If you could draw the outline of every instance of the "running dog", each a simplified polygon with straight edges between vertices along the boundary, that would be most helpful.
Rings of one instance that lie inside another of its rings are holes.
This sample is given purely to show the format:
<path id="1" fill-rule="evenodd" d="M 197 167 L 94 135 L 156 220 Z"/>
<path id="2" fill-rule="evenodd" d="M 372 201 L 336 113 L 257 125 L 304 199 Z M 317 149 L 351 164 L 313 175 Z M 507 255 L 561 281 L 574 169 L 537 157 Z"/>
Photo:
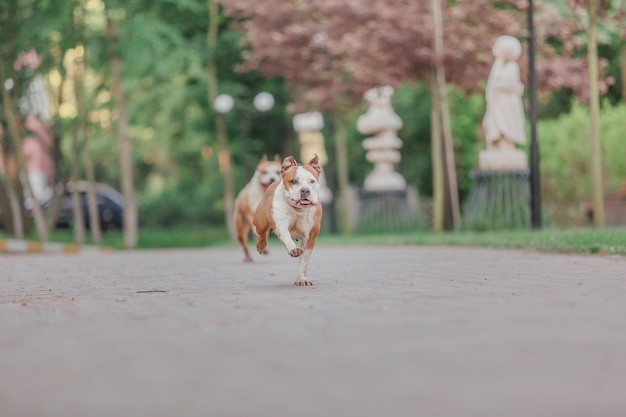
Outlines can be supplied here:
<path id="1" fill-rule="evenodd" d="M 285 158 L 280 169 L 281 181 L 274 182 L 268 188 L 255 213 L 253 223 L 258 235 L 256 247 L 259 253 L 264 253 L 266 249 L 269 230 L 272 229 L 286 249 L 288 254 L 293 257 L 300 257 L 297 278 L 294 285 L 299 286 L 309 286 L 313 283 L 306 277 L 307 267 L 315 244 L 315 240 L 320 230 L 322 215 L 322 205 L 318 198 L 319 186 L 318 182 L 321 171 L 318 155 L 314 155 L 307 165 L 298 164 L 293 156 Z M 300 246 L 296 246 L 294 240 L 301 241 Z"/>
<path id="2" fill-rule="evenodd" d="M 245 256 L 243 261 L 248 262 L 254 261 L 250 255 L 247 244 L 248 235 L 251 228 L 255 238 L 257 235 L 253 225 L 253 218 L 256 209 L 263 197 L 265 192 L 270 185 L 281 178 L 281 162 L 277 155 L 274 160 L 269 161 L 265 154 L 258 164 L 255 173 L 251 179 L 239 193 L 234 204 L 234 226 L 238 240 L 242 246 Z"/>

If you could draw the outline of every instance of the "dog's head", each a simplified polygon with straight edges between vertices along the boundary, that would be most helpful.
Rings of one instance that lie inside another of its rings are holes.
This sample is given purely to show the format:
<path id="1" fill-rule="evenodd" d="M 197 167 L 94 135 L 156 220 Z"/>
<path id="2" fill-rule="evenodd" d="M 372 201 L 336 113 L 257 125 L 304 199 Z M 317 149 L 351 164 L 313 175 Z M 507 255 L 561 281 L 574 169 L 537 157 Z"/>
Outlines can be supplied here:
<path id="1" fill-rule="evenodd" d="M 278 156 L 275 156 L 274 160 L 268 160 L 265 154 L 258 164 L 256 170 L 256 176 L 261 186 L 265 189 L 272 183 L 280 179 L 281 177 L 281 164 Z"/>
<path id="2" fill-rule="evenodd" d="M 290 205 L 297 208 L 303 208 L 315 206 L 319 203 L 318 193 L 319 191 L 319 185 L 318 181 L 321 170 L 319 163 L 319 159 L 317 153 L 306 166 L 298 164 L 292 155 L 284 159 L 281 168 L 283 190 L 284 196 Z"/>

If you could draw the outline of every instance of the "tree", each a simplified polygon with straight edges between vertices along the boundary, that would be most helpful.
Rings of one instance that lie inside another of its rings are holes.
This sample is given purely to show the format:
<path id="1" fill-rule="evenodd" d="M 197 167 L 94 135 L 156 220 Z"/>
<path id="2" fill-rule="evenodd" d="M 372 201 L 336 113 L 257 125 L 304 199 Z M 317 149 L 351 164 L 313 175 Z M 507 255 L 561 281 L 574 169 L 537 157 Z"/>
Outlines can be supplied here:
<path id="1" fill-rule="evenodd" d="M 134 180 L 133 155 L 133 144 L 129 136 L 127 115 L 126 108 L 126 96 L 124 91 L 121 66 L 121 61 L 117 47 L 116 33 L 113 20 L 111 16 L 107 16 L 107 38 L 110 55 L 111 80 L 114 99 L 118 117 L 117 124 L 119 144 L 121 183 L 122 192 L 124 196 L 124 222 L 123 226 L 124 244 L 126 248 L 132 248 L 136 246 L 138 238 L 138 210 L 136 200 Z"/>
<path id="2" fill-rule="evenodd" d="M 5 180 L 2 184 L 2 194 L 8 198 L 8 204 L 3 204 L 3 209 L 2 214 L 4 226 L 10 231 L 14 233 L 16 237 L 23 238 L 25 234 L 24 215 L 24 210 L 21 197 L 17 190 L 19 189 L 19 175 L 15 172 L 11 172 L 11 160 L 7 157 L 8 153 L 6 147 L 2 146 L 0 150 L 2 150 L 3 164 L 5 168 Z M 19 135 L 19 130 L 13 121 L 14 116 L 10 106 L 12 106 L 7 90 L 3 89 L 2 98 L 5 118 L 10 121 L 9 127 L 12 136 Z M 0 68 L 0 85 L 5 85 L 7 79 Z M 0 140 L 4 140 L 4 128 L 0 126 Z"/>
<path id="3" fill-rule="evenodd" d="M 438 62 L 446 69 L 446 81 L 467 92 L 474 92 L 480 89 L 492 63 L 491 46 L 497 35 L 508 34 L 521 37 L 525 35 L 524 4 L 514 1 L 499 1 L 485 0 L 443 3 L 443 42 L 449 46 L 438 59 L 433 50 L 433 22 L 428 3 L 405 0 L 388 0 L 384 2 L 344 1 L 333 0 L 286 3 L 278 0 L 271 0 L 261 3 L 250 0 L 223 0 L 227 10 L 246 33 L 245 44 L 249 48 L 242 69 L 257 69 L 267 76 L 283 76 L 292 88 L 299 86 L 304 89 L 303 99 L 314 103 L 320 109 L 336 108 L 338 97 L 345 97 L 354 102 L 372 85 L 383 84 L 397 85 L 410 80 L 430 81 Z M 545 4 L 539 11 L 538 24 L 542 28 L 537 38 L 551 41 L 541 43 L 542 60 L 537 72 L 543 88 L 569 87 L 581 96 L 588 84 L 580 79 L 585 70 L 584 61 L 568 56 L 575 46 L 571 33 L 572 26 Z"/>
<path id="4" fill-rule="evenodd" d="M 50 26 L 58 21 L 59 15 L 66 9 L 53 6 L 44 1 L 16 1 L 0 3 L 0 75 L 2 86 L 2 110 L 11 146 L 4 146 L 6 162 L 14 161 L 16 167 L 13 179 L 8 171 L 5 193 L 9 196 L 14 232 L 23 237 L 26 224 L 23 214 L 22 202 L 24 197 L 32 203 L 31 209 L 37 232 L 41 241 L 48 241 L 49 234 L 43 209 L 33 191 L 30 180 L 18 181 L 17 178 L 28 178 L 22 147 L 22 142 L 29 130 L 34 132 L 31 142 L 38 143 L 42 138 L 39 133 L 43 134 L 50 140 L 48 128 L 40 116 L 30 113 L 20 115 L 22 109 L 17 104 L 20 98 L 27 97 L 27 90 L 33 78 L 32 69 L 22 70 L 26 66 L 35 66 L 37 72 L 44 72 L 47 65 L 42 65 L 37 54 L 37 62 L 19 62 L 25 51 L 41 52 L 46 50 L 48 43 L 46 38 L 50 33 Z M 9 79 L 12 85 L 11 89 L 4 88 Z M 29 103 L 29 112 L 33 111 L 33 104 Z M 34 45 L 40 46 L 39 51 L 35 51 Z M 36 31 L 31 27 L 38 27 Z"/>
<path id="5" fill-rule="evenodd" d="M 433 102 L 433 112 L 441 117 L 432 117 L 435 124 L 440 125 L 443 136 L 443 155 L 434 154 L 444 162 L 447 180 L 447 194 L 450 205 L 452 217 L 452 228 L 455 229 L 460 226 L 460 212 L 455 162 L 450 117 L 445 70 L 443 60 L 445 52 L 444 48 L 443 31 L 442 7 L 441 0 L 432 0 L 432 8 L 434 35 L 435 73 L 435 86 L 431 86 L 433 98 L 437 97 Z M 433 219 L 433 227 L 435 231 L 441 231 L 444 225 L 443 220 L 445 209 L 441 203 L 443 199 L 436 194 L 443 194 L 444 190 L 438 177 L 443 177 L 439 171 L 432 176 L 437 178 L 435 182 L 438 187 L 433 187 L 435 195 L 433 199 L 435 215 Z M 440 160 L 434 163 L 434 169 L 440 170 Z M 432 147 L 437 147 L 441 144 L 437 137 Z M 435 108 L 436 103 L 439 108 Z"/>
<path id="6" fill-rule="evenodd" d="M 216 133 L 219 148 L 218 153 L 218 161 L 224 184 L 224 203 L 225 221 L 231 240 L 235 240 L 234 221 L 234 202 L 235 196 L 234 181 L 231 164 L 231 154 L 227 140 L 223 115 L 214 110 Z M 219 4 L 214 0 L 208 0 L 208 6 L 207 57 L 207 95 L 209 104 L 213 104 L 218 94 L 218 79 L 216 57 L 216 53 L 220 19 Z"/>
<path id="7" fill-rule="evenodd" d="M 597 26 L 597 9 L 599 6 L 599 2 L 595 0 L 587 0 L 588 24 L 587 28 L 588 40 L 588 52 L 587 52 L 589 71 L 589 83 L 590 87 L 589 98 L 591 129 L 590 135 L 591 149 L 592 194 L 593 208 L 593 222 L 595 227 L 603 227 L 605 222 L 601 153 L 600 136 L 600 111 L 598 77 Z"/>
<path id="8" fill-rule="evenodd" d="M 601 63 L 598 57 L 598 20 L 603 18 L 605 25 L 616 27 L 622 37 L 626 32 L 623 27 L 623 20 L 626 16 L 626 12 L 622 4 L 614 5 L 609 0 L 569 0 L 568 3 L 571 11 L 577 18 L 573 20 L 583 28 L 587 38 L 587 58 L 589 89 L 588 93 L 590 120 L 590 167 L 592 182 L 592 193 L 593 223 L 595 227 L 603 227 L 605 223 L 604 200 L 604 189 L 603 170 L 601 152 L 600 121 L 600 93 L 607 88 L 606 77 L 602 77 L 600 71 Z M 582 16 L 586 16 L 586 22 Z"/>

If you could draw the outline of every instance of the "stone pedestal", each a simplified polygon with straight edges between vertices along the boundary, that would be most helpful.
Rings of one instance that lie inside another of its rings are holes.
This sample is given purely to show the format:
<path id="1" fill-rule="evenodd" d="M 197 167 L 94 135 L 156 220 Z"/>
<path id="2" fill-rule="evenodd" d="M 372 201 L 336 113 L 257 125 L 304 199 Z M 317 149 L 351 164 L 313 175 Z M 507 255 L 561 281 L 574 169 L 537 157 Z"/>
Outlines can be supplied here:
<path id="1" fill-rule="evenodd" d="M 406 187 L 402 190 L 382 191 L 373 191 L 362 189 L 359 194 L 360 204 L 358 227 L 358 232 L 370 233 L 379 232 L 383 232 L 404 231 L 416 228 L 417 222 L 415 204 L 411 202 L 411 192 Z M 412 199 L 416 199 L 414 195 Z"/>
<path id="2" fill-rule="evenodd" d="M 511 147 L 512 148 L 494 149 L 487 149 L 479 152 L 479 169 L 482 171 L 519 171 L 528 169 L 528 155 L 522 150 Z"/>
<path id="3" fill-rule="evenodd" d="M 469 173 L 474 182 L 466 207 L 463 219 L 463 225 L 464 229 L 485 230 L 526 228 L 531 226 L 530 215 L 531 211 L 530 200 L 530 186 L 529 182 L 530 170 L 507 171 L 485 170 L 475 170 Z"/>

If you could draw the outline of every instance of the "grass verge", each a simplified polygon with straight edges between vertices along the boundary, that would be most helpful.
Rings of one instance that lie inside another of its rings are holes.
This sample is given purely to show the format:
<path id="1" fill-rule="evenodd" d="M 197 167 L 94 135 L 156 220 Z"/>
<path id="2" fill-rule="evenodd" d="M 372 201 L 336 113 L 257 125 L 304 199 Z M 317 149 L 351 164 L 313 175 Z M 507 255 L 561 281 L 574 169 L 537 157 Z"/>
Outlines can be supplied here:
<path id="1" fill-rule="evenodd" d="M 551 252 L 591 253 L 626 255 L 626 228 L 610 228 L 598 229 L 588 228 L 566 229 L 546 229 L 537 230 L 523 230 L 480 232 L 447 232 L 438 234 L 427 231 L 415 231 L 402 233 L 335 235 L 323 233 L 318 237 L 318 245 L 430 245 L 475 246 L 510 248 L 523 248 Z M 202 247 L 239 245 L 228 240 L 227 230 L 217 227 L 198 226 L 167 229 L 144 228 L 139 231 L 138 249 Z M 122 232 L 116 231 L 104 233 L 102 245 L 116 249 L 124 249 Z M 66 243 L 73 242 L 73 232 L 69 230 L 54 230 L 51 236 L 51 241 Z M 5 234 L 0 233 L 0 238 L 10 238 Z M 86 244 L 92 243 L 88 237 Z M 29 238 L 36 240 L 36 235 Z"/>
<path id="2" fill-rule="evenodd" d="M 476 246 L 510 248 L 523 248 L 551 252 L 596 253 L 626 255 L 626 228 L 607 228 L 603 229 L 581 228 L 579 229 L 556 229 L 522 230 L 480 232 L 448 232 L 437 234 L 424 231 L 379 235 L 332 236 L 326 239 L 329 244 L 371 244 L 394 245 L 441 245 Z"/>

